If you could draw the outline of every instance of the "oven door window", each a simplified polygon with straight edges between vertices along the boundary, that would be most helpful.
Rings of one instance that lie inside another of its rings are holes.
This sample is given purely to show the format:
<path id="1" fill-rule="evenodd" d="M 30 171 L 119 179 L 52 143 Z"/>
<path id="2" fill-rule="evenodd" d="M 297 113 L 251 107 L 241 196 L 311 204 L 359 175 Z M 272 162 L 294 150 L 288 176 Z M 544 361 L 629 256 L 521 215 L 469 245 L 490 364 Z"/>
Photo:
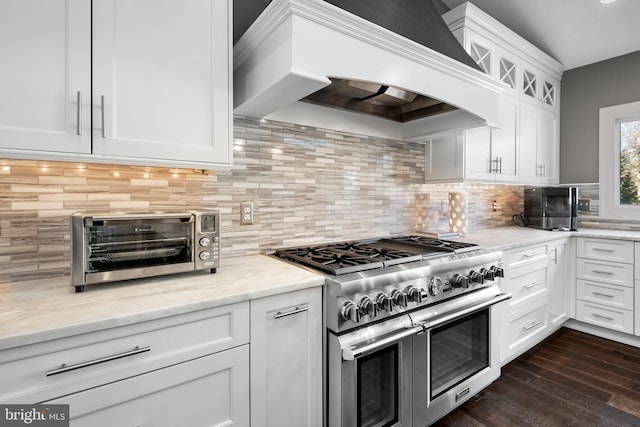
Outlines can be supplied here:
<path id="1" fill-rule="evenodd" d="M 489 309 L 484 310 L 438 328 L 431 331 L 430 374 L 430 394 L 432 400 L 458 384 L 473 376 L 489 366 Z"/>
<path id="2" fill-rule="evenodd" d="M 357 425 L 361 427 L 384 427 L 391 426 L 397 423 L 399 418 L 398 410 L 399 392 L 398 367 L 398 346 L 394 345 L 367 356 L 362 357 L 358 360 L 357 375 L 358 404 Z"/>
<path id="3" fill-rule="evenodd" d="M 118 220 L 106 221 L 86 227 L 87 257 L 87 271 L 92 273 L 118 270 L 132 268 L 183 263 L 192 261 L 192 224 L 178 219 L 147 219 L 145 220 Z"/>

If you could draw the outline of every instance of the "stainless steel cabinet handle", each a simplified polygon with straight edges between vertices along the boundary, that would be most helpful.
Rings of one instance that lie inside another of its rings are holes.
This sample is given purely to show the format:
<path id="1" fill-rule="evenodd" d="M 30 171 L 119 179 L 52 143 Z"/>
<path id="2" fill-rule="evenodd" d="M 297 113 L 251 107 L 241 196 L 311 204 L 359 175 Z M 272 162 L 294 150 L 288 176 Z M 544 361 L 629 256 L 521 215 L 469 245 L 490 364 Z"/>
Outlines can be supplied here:
<path id="1" fill-rule="evenodd" d="M 529 289 L 533 288 L 542 284 L 541 282 L 532 282 L 532 283 L 527 285 L 523 285 L 524 288 Z"/>
<path id="2" fill-rule="evenodd" d="M 596 270 L 592 270 L 593 273 L 597 274 L 610 275 L 614 275 L 614 273 L 612 272 Z"/>
<path id="3" fill-rule="evenodd" d="M 273 317 L 276 319 L 289 316 L 308 311 L 308 307 L 304 307 L 300 308 L 301 307 L 296 307 L 295 309 L 285 312 L 278 311 Z"/>
<path id="4" fill-rule="evenodd" d="M 596 313 L 593 313 L 592 316 L 598 318 L 605 319 L 603 320 L 613 321 L 614 319 L 614 318 L 607 316 L 600 315 Z"/>
<path id="5" fill-rule="evenodd" d="M 592 292 L 593 295 L 605 297 L 610 298 L 614 298 L 614 295 L 605 294 L 598 292 Z"/>
<path id="6" fill-rule="evenodd" d="M 611 253 L 615 251 L 611 249 L 599 248 L 592 248 L 593 251 L 604 252 L 606 252 Z"/>
<path id="7" fill-rule="evenodd" d="M 554 252 L 554 264 L 558 264 L 558 248 L 554 248 L 552 249 Z"/>
<path id="8" fill-rule="evenodd" d="M 101 125 L 102 129 L 101 130 L 101 134 L 102 138 L 106 138 L 106 131 L 105 126 L 106 128 L 105 121 L 105 96 L 101 94 L 100 100 L 101 98 Z"/>
<path id="9" fill-rule="evenodd" d="M 498 173 L 501 174 L 502 174 L 502 158 L 500 157 L 497 158 L 498 164 Z"/>
<path id="10" fill-rule="evenodd" d="M 131 356 L 150 351 L 152 347 L 148 346 L 144 347 L 137 346 L 137 347 L 131 350 L 116 354 L 107 356 L 89 361 L 76 364 L 70 365 L 63 363 L 60 368 L 52 370 L 46 372 L 46 376 L 51 376 L 87 367 L 111 361 L 122 358 Z"/>
<path id="11" fill-rule="evenodd" d="M 523 327 L 523 329 L 528 330 L 529 330 L 539 325 L 540 325 L 541 322 L 537 321 L 533 321 L 532 323 L 528 325 Z"/>
<path id="12" fill-rule="evenodd" d="M 77 95 L 76 99 L 77 105 L 77 109 L 76 113 L 77 113 L 76 119 L 77 123 L 76 128 L 76 133 L 79 137 L 82 133 L 82 98 L 81 91 L 77 91 Z"/>

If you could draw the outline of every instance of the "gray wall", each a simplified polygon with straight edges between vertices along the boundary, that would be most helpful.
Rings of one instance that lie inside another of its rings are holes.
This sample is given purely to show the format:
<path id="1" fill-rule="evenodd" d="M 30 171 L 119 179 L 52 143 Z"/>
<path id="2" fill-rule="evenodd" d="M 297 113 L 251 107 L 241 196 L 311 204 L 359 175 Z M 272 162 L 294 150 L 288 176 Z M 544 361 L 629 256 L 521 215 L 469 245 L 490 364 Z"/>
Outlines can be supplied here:
<path id="1" fill-rule="evenodd" d="M 561 86 L 560 149 L 560 183 L 598 183 L 598 156 L 599 108 L 632 102 L 640 101 L 640 51 L 605 61 L 569 70 L 564 73 Z"/>

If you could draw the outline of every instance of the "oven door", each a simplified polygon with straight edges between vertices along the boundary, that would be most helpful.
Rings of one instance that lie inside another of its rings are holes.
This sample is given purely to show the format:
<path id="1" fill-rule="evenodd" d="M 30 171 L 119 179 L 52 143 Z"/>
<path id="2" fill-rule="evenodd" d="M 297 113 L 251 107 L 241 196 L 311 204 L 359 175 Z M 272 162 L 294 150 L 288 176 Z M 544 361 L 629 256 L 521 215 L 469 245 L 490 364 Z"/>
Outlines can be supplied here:
<path id="1" fill-rule="evenodd" d="M 402 316 L 379 324 L 338 336 L 330 332 L 328 338 L 328 394 L 327 399 L 329 427 L 355 426 L 360 427 L 402 427 L 411 426 L 412 346 L 413 337 L 423 331 L 423 327 L 413 327 L 409 316 Z"/>
<path id="2" fill-rule="evenodd" d="M 500 375 L 499 346 L 499 324 L 496 304 L 510 298 L 510 294 L 501 294 L 461 309 L 426 324 L 427 333 L 417 336 L 414 341 L 414 426 L 426 426 L 434 422 L 476 394 L 497 379 Z"/>
<path id="3" fill-rule="evenodd" d="M 194 235 L 193 218 L 191 214 L 150 214 L 146 215 L 94 216 L 85 220 L 84 227 L 83 249 L 74 252 L 74 256 L 82 254 L 85 274 L 85 283 L 89 284 L 110 281 L 152 276 L 162 274 L 190 271 L 194 269 Z"/>

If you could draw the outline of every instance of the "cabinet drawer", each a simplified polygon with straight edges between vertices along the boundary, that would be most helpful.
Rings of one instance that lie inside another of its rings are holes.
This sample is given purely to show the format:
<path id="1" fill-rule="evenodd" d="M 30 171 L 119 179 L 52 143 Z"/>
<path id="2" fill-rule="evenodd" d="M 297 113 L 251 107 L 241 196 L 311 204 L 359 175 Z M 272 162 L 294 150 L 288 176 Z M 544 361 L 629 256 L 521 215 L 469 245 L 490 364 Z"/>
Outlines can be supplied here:
<path id="1" fill-rule="evenodd" d="M 162 427 L 173 427 L 178 426 L 201 427 L 229 425 L 242 426 L 249 426 L 249 345 L 236 348 L 175 365 L 169 367 L 46 402 L 50 404 L 70 404 L 71 425 L 75 427 L 147 426 Z"/>
<path id="2" fill-rule="evenodd" d="M 587 302 L 595 303 L 615 308 L 629 310 L 634 310 L 633 301 L 634 295 L 633 288 L 582 280 L 577 280 L 577 299 Z"/>
<path id="3" fill-rule="evenodd" d="M 577 240 L 577 256 L 580 257 L 605 261 L 609 261 L 627 263 L 634 263 L 634 243 L 629 241 L 579 237 Z"/>
<path id="4" fill-rule="evenodd" d="M 578 258 L 577 261 L 577 278 L 586 280 L 606 283 L 629 287 L 633 287 L 634 274 L 633 265 L 627 264 Z"/>
<path id="5" fill-rule="evenodd" d="M 536 303 L 515 311 L 506 316 L 506 326 L 504 330 L 502 350 L 502 360 L 531 347 L 543 338 L 548 328 L 547 301 L 543 299 Z"/>
<path id="6" fill-rule="evenodd" d="M 548 283 L 547 278 L 548 266 L 548 262 L 539 262 L 534 264 L 509 270 L 506 276 L 506 292 L 511 293 L 513 298 L 509 300 L 508 306 L 512 308 L 523 304 L 547 293 L 548 291 Z"/>
<path id="7" fill-rule="evenodd" d="M 194 312 L 32 345 L 3 351 L 0 369 L 3 385 L 0 397 L 1 402 L 35 402 L 85 389 L 223 350 L 249 342 L 249 304 L 247 302 Z"/>
<path id="8" fill-rule="evenodd" d="M 506 256 L 506 268 L 509 269 L 525 265 L 531 264 L 535 262 L 548 259 L 548 249 L 546 243 L 541 245 L 532 245 L 507 251 Z"/>
<path id="9" fill-rule="evenodd" d="M 576 312 L 576 320 L 615 330 L 626 333 L 633 334 L 633 311 L 623 310 L 583 301 L 577 301 Z"/>

